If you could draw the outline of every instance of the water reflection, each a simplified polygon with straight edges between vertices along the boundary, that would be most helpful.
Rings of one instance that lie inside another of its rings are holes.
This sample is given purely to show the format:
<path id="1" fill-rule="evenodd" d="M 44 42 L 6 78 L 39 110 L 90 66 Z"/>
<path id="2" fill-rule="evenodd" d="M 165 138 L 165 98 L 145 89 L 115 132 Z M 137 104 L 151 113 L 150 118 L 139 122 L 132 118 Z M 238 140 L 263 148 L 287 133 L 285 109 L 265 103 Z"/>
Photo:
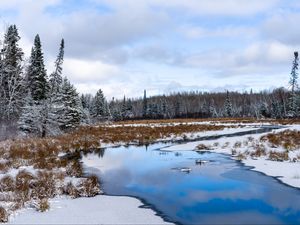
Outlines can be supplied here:
<path id="1" fill-rule="evenodd" d="M 271 178 L 247 169 L 237 162 L 224 155 L 204 152 L 200 154 L 192 151 L 178 152 L 179 153 L 156 151 L 161 145 L 154 145 L 147 148 L 130 146 L 127 150 L 123 147 L 108 150 L 100 154 L 88 154 L 84 160 L 89 162 L 92 167 L 86 170 L 99 169 L 98 174 L 103 183 L 106 194 L 135 196 L 145 200 L 154 206 L 171 220 L 187 224 L 300 224 L 300 191 L 286 186 Z M 190 173 L 184 173 L 173 168 L 191 168 Z M 195 162 L 196 158 L 207 162 L 199 166 Z"/>

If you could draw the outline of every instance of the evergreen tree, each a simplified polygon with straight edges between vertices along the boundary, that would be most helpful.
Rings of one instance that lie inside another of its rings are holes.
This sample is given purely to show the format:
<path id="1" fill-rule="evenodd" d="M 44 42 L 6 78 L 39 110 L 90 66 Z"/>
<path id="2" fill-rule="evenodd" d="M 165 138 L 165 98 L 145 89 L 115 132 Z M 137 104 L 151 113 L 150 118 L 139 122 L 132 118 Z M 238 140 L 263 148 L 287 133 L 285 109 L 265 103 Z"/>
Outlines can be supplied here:
<path id="1" fill-rule="evenodd" d="M 62 85 L 62 101 L 64 110 L 63 111 L 59 119 L 61 129 L 64 130 L 69 130 L 75 128 L 79 125 L 81 120 L 82 114 L 81 115 L 82 110 L 78 93 L 77 94 L 76 90 L 73 85 L 69 82 L 67 78 L 64 78 Z"/>
<path id="2" fill-rule="evenodd" d="M 32 48 L 29 66 L 27 72 L 27 85 L 28 87 L 31 92 L 32 97 L 35 101 L 39 101 L 44 100 L 47 98 L 48 87 L 46 69 L 45 70 L 44 60 L 43 56 L 41 43 L 39 35 L 36 35 L 34 42 L 34 47 Z"/>
<path id="3" fill-rule="evenodd" d="M 22 72 L 22 68 L 23 56 L 24 54 L 22 50 L 19 46 L 20 37 L 17 30 L 16 25 L 10 25 L 5 34 L 2 52 L 1 67 L 1 75 L 0 86 L 1 84 L 0 96 L 5 107 L 5 116 L 8 118 L 16 117 L 19 113 L 20 109 L 22 105 L 22 99 L 24 91 L 23 85 Z"/>
<path id="4" fill-rule="evenodd" d="M 94 118 L 101 119 L 105 119 L 110 115 L 108 105 L 105 98 L 102 90 L 100 89 L 99 89 L 96 94 L 92 103 L 92 115 Z"/>
<path id="5" fill-rule="evenodd" d="M 62 39 L 61 42 L 59 50 L 59 53 L 55 62 L 55 70 L 50 76 L 49 82 L 50 88 L 50 93 L 52 94 L 60 92 L 60 90 L 62 82 L 62 70 L 63 70 L 62 66 L 64 58 L 64 39 Z"/>
<path id="6" fill-rule="evenodd" d="M 147 101 L 146 90 L 144 90 L 143 103 L 143 117 L 146 118 L 147 117 L 148 105 Z"/>
<path id="7" fill-rule="evenodd" d="M 36 105 L 32 97 L 30 92 L 29 91 L 24 101 L 25 102 L 23 108 L 22 113 L 19 119 L 18 123 L 18 127 L 21 134 L 21 135 L 25 136 L 30 135 L 40 135 L 41 131 L 40 121 L 41 119 L 40 110 L 38 105 Z"/>
<path id="8" fill-rule="evenodd" d="M 232 117 L 233 115 L 233 109 L 229 94 L 229 93 L 227 90 L 226 98 L 224 106 L 225 114 L 226 117 Z"/>
<path id="9" fill-rule="evenodd" d="M 289 107 L 288 116 L 291 117 L 296 117 L 298 114 L 299 107 L 298 102 L 298 98 L 297 93 L 298 85 L 297 81 L 298 77 L 298 67 L 299 63 L 298 52 L 294 52 L 294 59 L 291 74 L 290 82 L 289 82 L 291 86 L 291 91 L 289 101 Z"/>

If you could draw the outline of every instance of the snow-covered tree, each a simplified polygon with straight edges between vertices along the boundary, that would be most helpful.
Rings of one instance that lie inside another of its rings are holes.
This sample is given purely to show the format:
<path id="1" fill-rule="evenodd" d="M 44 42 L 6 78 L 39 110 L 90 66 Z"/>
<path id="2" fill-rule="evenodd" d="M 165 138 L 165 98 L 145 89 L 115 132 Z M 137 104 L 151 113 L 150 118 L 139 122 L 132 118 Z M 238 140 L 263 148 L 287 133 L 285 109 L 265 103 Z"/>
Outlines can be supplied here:
<path id="1" fill-rule="evenodd" d="M 144 90 L 143 103 L 143 117 L 146 117 L 147 115 L 148 108 L 148 104 L 147 99 L 146 90 Z"/>
<path id="2" fill-rule="evenodd" d="M 3 49 L 1 50 L 2 54 L 1 65 L 0 72 L 1 70 L 0 81 L 1 88 L 0 92 L 1 104 L 4 104 L 4 117 L 9 118 L 17 117 L 20 112 L 20 109 L 22 105 L 22 101 L 24 90 L 22 74 L 22 68 L 23 56 L 24 54 L 22 50 L 19 46 L 20 37 L 16 25 L 10 25 L 7 30 L 4 37 Z"/>
<path id="3" fill-rule="evenodd" d="M 110 116 L 110 112 L 109 109 L 108 104 L 105 98 L 102 90 L 100 89 L 99 89 L 96 94 L 93 100 L 92 105 L 92 113 L 91 113 L 94 118 L 99 119 L 106 119 Z"/>
<path id="4" fill-rule="evenodd" d="M 291 74 L 290 81 L 291 91 L 289 101 L 289 106 L 288 117 L 296 117 L 298 114 L 299 110 L 298 99 L 299 97 L 297 93 L 298 85 L 297 81 L 298 77 L 298 67 L 299 63 L 298 52 L 294 52 L 294 59 Z"/>
<path id="5" fill-rule="evenodd" d="M 50 93 L 53 94 L 61 92 L 62 76 L 62 70 L 63 70 L 62 66 L 64 58 L 64 39 L 62 39 L 61 42 L 59 50 L 59 53 L 55 62 L 55 68 L 54 72 L 50 74 L 49 83 L 50 89 Z"/>
<path id="6" fill-rule="evenodd" d="M 62 95 L 63 111 L 61 112 L 59 120 L 61 129 L 64 130 L 69 130 L 77 127 L 80 123 L 82 115 L 82 105 L 81 105 L 79 96 L 74 86 L 69 82 L 67 78 L 63 78 L 62 89 Z"/>
<path id="7" fill-rule="evenodd" d="M 29 91 L 24 101 L 25 102 L 23 108 L 22 113 L 19 119 L 18 123 L 18 127 L 21 134 L 21 135 L 25 136 L 30 135 L 40 135 L 41 129 L 41 125 L 40 121 L 41 121 L 40 109 L 38 105 L 36 105 L 31 95 L 31 92 Z"/>
<path id="8" fill-rule="evenodd" d="M 27 72 L 27 86 L 31 92 L 32 98 L 36 101 L 40 101 L 46 99 L 48 90 L 49 89 L 47 79 L 46 68 L 45 70 L 44 60 L 41 43 L 39 35 L 36 35 L 33 48 L 32 48 L 30 60 Z"/>
<path id="9" fill-rule="evenodd" d="M 226 117 L 232 117 L 233 115 L 233 109 L 229 94 L 229 90 L 228 92 L 227 90 L 225 103 L 224 105 L 224 109 L 225 113 L 224 113 Z"/>

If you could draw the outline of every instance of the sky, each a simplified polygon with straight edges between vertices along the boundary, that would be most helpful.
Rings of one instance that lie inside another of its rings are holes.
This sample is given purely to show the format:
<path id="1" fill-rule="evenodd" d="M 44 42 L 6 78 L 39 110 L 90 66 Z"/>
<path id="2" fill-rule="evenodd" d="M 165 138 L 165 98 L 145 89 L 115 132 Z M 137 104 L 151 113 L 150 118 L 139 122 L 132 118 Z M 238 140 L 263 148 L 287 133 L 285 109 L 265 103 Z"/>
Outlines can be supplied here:
<path id="1" fill-rule="evenodd" d="M 17 24 L 21 38 L 20 44 L 28 59 L 35 34 L 40 34 L 48 73 L 51 74 L 61 38 L 65 38 L 65 57 L 63 74 L 68 77 L 81 93 L 95 93 L 100 87 L 108 98 L 137 97 L 142 96 L 145 88 L 148 95 L 167 94 L 179 91 L 223 91 L 268 90 L 282 86 L 287 87 L 293 59 L 293 52 L 300 50 L 300 0 L 133 0 L 0 0 L 0 28 L 2 35 L 9 24 Z"/>

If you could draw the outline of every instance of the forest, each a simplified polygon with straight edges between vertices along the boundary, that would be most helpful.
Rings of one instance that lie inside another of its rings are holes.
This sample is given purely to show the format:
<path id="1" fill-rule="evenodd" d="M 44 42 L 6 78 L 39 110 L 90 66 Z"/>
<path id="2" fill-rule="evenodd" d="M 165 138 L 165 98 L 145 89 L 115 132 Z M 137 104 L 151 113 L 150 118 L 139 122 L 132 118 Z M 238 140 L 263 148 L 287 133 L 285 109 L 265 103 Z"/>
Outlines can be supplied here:
<path id="1" fill-rule="evenodd" d="M 39 35 L 35 37 L 29 60 L 25 60 L 24 52 L 19 45 L 20 37 L 16 25 L 10 25 L 7 29 L 3 38 L 0 56 L 0 81 L 1 85 L 0 96 L 0 139 L 16 136 L 35 136 L 42 137 L 61 134 L 72 130 L 81 125 L 110 121 L 142 119 L 201 118 L 243 117 L 264 118 L 295 118 L 300 117 L 300 93 L 298 85 L 298 52 L 294 52 L 290 75 L 286 74 L 289 80 L 289 87 L 281 87 L 271 91 L 249 92 L 233 92 L 229 90 L 222 92 L 203 92 L 199 91 L 175 93 L 158 96 L 147 96 L 146 89 L 140 98 L 128 98 L 107 100 L 101 88 L 95 95 L 89 94 L 80 94 L 67 78 L 63 76 L 64 46 L 64 39 L 61 40 L 57 57 L 54 63 L 55 69 L 49 73 L 45 67 L 42 45 Z"/>

